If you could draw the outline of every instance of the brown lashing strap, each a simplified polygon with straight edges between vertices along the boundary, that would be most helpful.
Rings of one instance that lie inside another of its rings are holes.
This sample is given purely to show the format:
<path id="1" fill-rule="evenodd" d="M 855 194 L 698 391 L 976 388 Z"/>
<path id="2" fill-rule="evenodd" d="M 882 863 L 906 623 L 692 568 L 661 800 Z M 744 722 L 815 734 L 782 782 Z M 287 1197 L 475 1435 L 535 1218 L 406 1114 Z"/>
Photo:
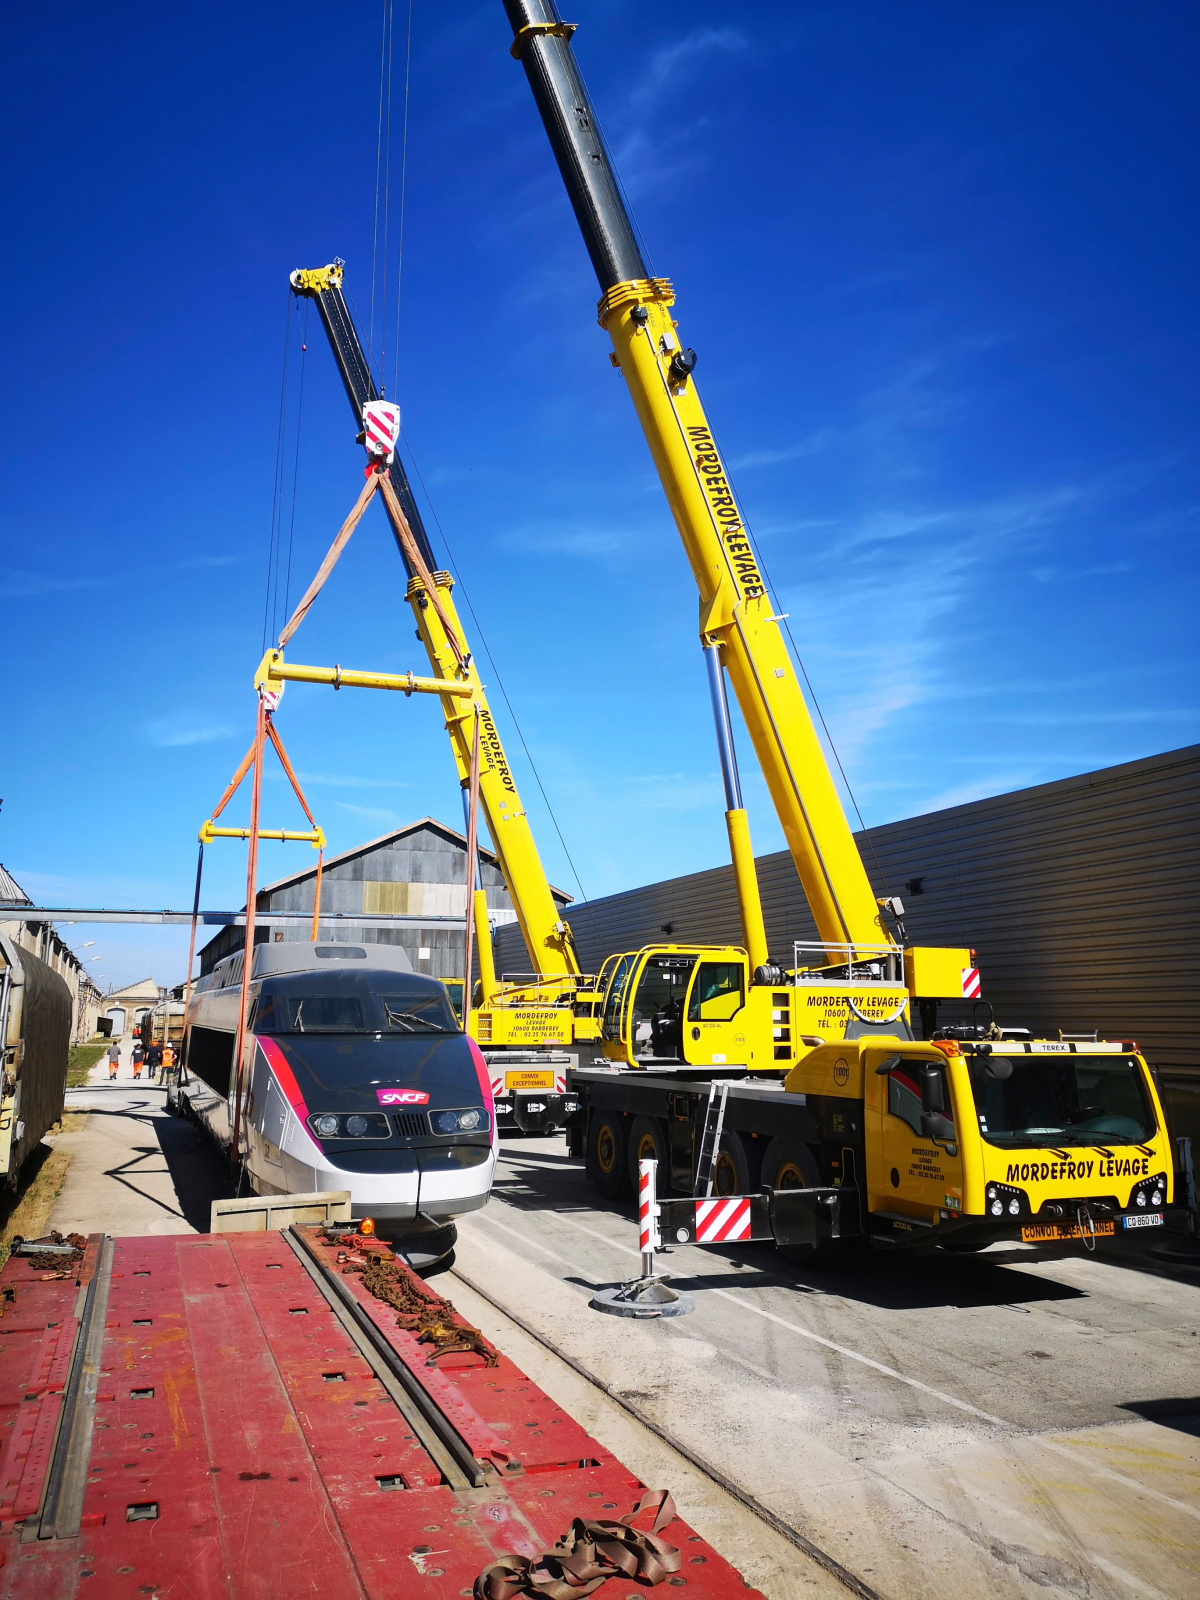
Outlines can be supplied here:
<path id="1" fill-rule="evenodd" d="M 490 1564 L 477 1576 L 473 1589 L 474 1600 L 514 1600 L 521 1595 L 540 1600 L 582 1600 L 615 1576 L 636 1581 L 647 1587 L 657 1585 L 681 1569 L 679 1551 L 659 1536 L 677 1514 L 669 1491 L 645 1491 L 631 1512 L 618 1522 L 577 1518 L 556 1545 L 535 1558 L 505 1556 Z M 645 1509 L 657 1505 L 650 1532 L 636 1530 L 632 1524 Z"/>

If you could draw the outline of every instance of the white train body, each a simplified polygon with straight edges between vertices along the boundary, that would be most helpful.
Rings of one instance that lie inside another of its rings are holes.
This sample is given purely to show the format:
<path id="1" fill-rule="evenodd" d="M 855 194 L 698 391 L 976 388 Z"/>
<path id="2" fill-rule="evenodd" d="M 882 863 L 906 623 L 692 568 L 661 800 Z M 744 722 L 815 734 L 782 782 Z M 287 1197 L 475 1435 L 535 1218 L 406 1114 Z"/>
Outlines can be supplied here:
<path id="1" fill-rule="evenodd" d="M 497 1155 L 497 1128 L 488 1070 L 473 1040 L 460 1031 L 443 984 L 414 972 L 398 947 L 299 943 L 256 946 L 244 1062 L 245 1163 L 250 1185 L 260 1195 L 349 1190 L 352 1218 L 370 1217 L 414 1259 L 434 1260 L 453 1246 L 453 1217 L 483 1206 L 489 1196 Z M 232 1144 L 235 1084 L 233 1068 L 243 957 L 229 956 L 197 984 L 186 1021 L 180 1078 L 171 1095 L 226 1151 Z"/>

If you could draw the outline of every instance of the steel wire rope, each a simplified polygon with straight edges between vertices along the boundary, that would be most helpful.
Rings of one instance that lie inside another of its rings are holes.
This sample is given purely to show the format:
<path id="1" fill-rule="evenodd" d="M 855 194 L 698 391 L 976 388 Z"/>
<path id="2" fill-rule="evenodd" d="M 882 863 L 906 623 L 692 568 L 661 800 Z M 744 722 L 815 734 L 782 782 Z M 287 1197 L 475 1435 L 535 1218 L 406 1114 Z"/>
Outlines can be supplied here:
<path id="1" fill-rule="evenodd" d="M 368 326 L 368 369 L 373 361 L 374 316 L 376 286 L 380 182 L 380 172 L 382 160 L 384 83 L 387 37 L 388 0 L 383 0 L 381 12 L 381 56 L 374 207 L 370 315 Z"/>
<path id="2" fill-rule="evenodd" d="M 289 287 L 285 326 L 285 337 L 284 341 L 272 503 L 264 600 L 262 648 L 265 653 L 269 629 L 273 635 L 274 613 L 272 607 L 272 573 L 275 562 L 276 536 L 279 519 L 285 454 L 286 401 L 291 329 L 292 294 Z"/>
<path id="3" fill-rule="evenodd" d="M 290 582 L 294 542 L 294 530 L 297 496 L 298 474 L 300 455 L 304 384 L 306 367 L 307 335 L 309 300 L 304 301 L 303 326 L 301 341 L 301 356 L 293 472 L 285 585 L 285 599 L 283 614 L 285 618 L 290 614 Z"/>
<path id="4" fill-rule="evenodd" d="M 584 89 L 586 99 L 591 108 L 591 121 L 602 149 L 608 161 L 608 166 L 622 200 L 650 278 L 655 276 L 652 259 L 647 242 L 639 223 L 628 192 L 622 180 L 619 167 L 613 158 L 611 148 L 595 109 L 595 104 L 576 56 L 575 65 Z M 553 7 L 556 16 L 559 21 L 557 7 Z"/>
<path id="5" fill-rule="evenodd" d="M 889 879 L 881 865 L 841 758 L 791 630 L 789 618 L 783 613 L 781 596 L 768 570 L 759 545 L 755 543 L 755 551 L 775 607 L 777 621 L 781 622 L 818 719 L 867 843 L 885 893 L 890 896 Z M 738 507 L 744 503 L 730 468 L 726 462 L 725 469 Z M 752 532 L 748 521 L 744 524 L 748 532 Z"/>
<path id="6" fill-rule="evenodd" d="M 600 932 L 588 897 L 546 792 L 513 707 L 456 562 L 417 462 L 410 442 L 401 427 L 401 434 L 415 473 L 445 549 L 451 570 L 459 586 L 479 639 L 491 668 L 527 760 L 576 884 L 588 913 L 594 935 L 605 957 L 609 954 L 607 944 Z"/>
<path id="7" fill-rule="evenodd" d="M 387 82 L 386 121 L 384 133 L 384 175 L 382 260 L 380 293 L 381 303 L 381 346 L 380 355 L 381 397 L 386 396 L 386 327 L 390 190 L 391 117 L 394 46 L 394 0 L 385 0 L 388 14 L 387 37 Z"/>
<path id="8" fill-rule="evenodd" d="M 400 345 L 399 336 L 399 322 L 402 276 L 405 216 L 408 122 L 410 88 L 413 3 L 409 0 L 408 12 L 401 159 L 400 196 L 398 227 L 398 249 L 394 327 L 395 353 L 394 357 L 393 398 L 398 397 L 398 369 Z"/>

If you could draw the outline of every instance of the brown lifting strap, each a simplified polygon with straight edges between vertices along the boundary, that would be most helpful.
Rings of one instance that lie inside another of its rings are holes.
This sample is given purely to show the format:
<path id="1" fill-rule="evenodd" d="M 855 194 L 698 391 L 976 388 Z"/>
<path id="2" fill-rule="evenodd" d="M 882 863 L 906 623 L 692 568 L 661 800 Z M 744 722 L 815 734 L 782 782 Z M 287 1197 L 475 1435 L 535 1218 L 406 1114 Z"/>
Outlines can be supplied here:
<path id="1" fill-rule="evenodd" d="M 487 1566 L 477 1577 L 473 1588 L 474 1600 L 513 1600 L 522 1595 L 542 1600 L 582 1600 L 615 1576 L 653 1587 L 681 1570 L 680 1552 L 658 1535 L 676 1517 L 676 1509 L 669 1491 L 645 1491 L 632 1511 L 618 1522 L 574 1518 L 566 1534 L 554 1546 L 537 1557 L 505 1556 Z M 634 1520 L 648 1507 L 657 1504 L 651 1531 L 643 1533 L 633 1527 Z"/>

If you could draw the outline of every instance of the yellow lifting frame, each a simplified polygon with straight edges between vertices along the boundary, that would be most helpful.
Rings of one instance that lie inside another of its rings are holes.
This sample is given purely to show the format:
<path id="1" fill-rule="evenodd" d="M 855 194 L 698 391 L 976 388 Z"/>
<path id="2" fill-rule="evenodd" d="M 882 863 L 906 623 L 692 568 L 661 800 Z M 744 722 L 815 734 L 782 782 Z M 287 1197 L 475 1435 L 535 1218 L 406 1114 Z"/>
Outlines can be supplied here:
<path id="1" fill-rule="evenodd" d="M 323 851 L 327 842 L 321 828 L 317 825 L 312 831 L 294 831 L 282 829 L 258 829 L 257 838 L 287 842 L 307 842 L 315 849 Z M 216 827 L 211 821 L 205 821 L 198 834 L 199 843 L 206 844 L 217 838 L 250 839 L 250 828 Z"/>
<path id="2" fill-rule="evenodd" d="M 346 687 L 377 689 L 402 692 L 408 697 L 414 693 L 437 694 L 473 700 L 476 690 L 472 684 L 418 676 L 411 672 L 396 674 L 355 670 L 336 665 L 332 668 L 300 664 L 286 663 L 280 650 L 272 649 L 265 654 L 255 675 L 256 690 L 287 681 L 329 684 L 336 690 Z"/>

